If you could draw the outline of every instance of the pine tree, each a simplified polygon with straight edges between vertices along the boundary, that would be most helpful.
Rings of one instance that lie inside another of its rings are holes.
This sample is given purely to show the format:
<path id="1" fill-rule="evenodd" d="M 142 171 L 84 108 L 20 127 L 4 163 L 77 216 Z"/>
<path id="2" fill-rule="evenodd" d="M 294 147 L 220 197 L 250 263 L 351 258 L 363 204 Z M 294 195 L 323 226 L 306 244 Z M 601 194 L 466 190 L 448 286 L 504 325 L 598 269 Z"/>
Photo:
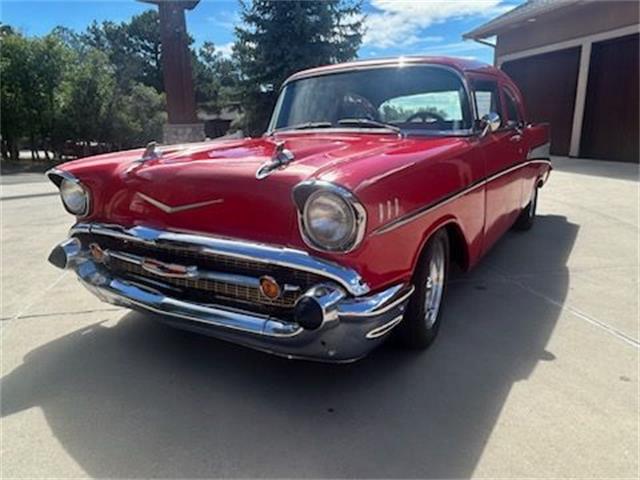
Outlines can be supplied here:
<path id="1" fill-rule="evenodd" d="M 293 0 L 282 1 L 274 0 L 255 0 L 251 3 L 241 0 L 241 16 L 244 24 L 236 28 L 237 41 L 234 46 L 234 55 L 241 73 L 240 101 L 244 114 L 243 130 L 249 134 L 260 134 L 265 130 L 271 111 L 277 98 L 278 90 L 287 77 L 298 70 L 355 59 L 362 40 L 363 30 L 360 0 L 333 0 L 315 1 Z"/>

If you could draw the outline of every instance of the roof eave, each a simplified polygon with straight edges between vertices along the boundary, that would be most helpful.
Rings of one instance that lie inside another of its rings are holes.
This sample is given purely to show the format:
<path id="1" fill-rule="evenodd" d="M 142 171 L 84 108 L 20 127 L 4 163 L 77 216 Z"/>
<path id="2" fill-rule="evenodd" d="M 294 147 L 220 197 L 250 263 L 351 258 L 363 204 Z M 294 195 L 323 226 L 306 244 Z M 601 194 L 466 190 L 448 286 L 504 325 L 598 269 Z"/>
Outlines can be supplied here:
<path id="1" fill-rule="evenodd" d="M 575 0 L 544 2 L 539 1 L 537 2 L 531 0 L 526 3 L 517 7 L 462 35 L 462 38 L 466 40 L 470 39 L 475 40 L 486 38 L 498 35 L 513 27 L 519 23 L 528 21 L 528 20 L 574 4 L 582 0 Z"/>

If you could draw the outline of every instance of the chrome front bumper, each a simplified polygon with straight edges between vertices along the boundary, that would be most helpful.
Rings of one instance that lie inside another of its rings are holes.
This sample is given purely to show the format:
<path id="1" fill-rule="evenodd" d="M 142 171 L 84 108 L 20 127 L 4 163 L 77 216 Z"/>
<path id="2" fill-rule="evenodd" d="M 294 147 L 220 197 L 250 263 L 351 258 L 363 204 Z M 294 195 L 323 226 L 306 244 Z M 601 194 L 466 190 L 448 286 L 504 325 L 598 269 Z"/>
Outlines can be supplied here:
<path id="1" fill-rule="evenodd" d="M 159 319 L 176 327 L 195 331 L 282 356 L 336 362 L 352 361 L 362 357 L 379 344 L 401 320 L 413 290 L 411 285 L 399 284 L 373 294 L 355 271 L 310 256 L 305 252 L 290 249 L 209 237 L 160 231 L 142 227 L 127 229 L 117 226 L 80 224 L 72 229 L 72 237 L 55 248 L 50 257 L 50 262 L 59 267 L 73 269 L 84 286 L 102 300 L 108 303 L 157 314 Z M 171 242 L 175 244 L 196 246 L 231 255 L 238 255 L 267 262 L 279 262 L 290 267 L 316 271 L 327 277 L 328 282 L 312 287 L 301 297 L 316 306 L 322 320 L 317 328 L 304 328 L 301 323 L 223 306 L 190 302 L 171 297 L 155 289 L 114 276 L 104 265 L 95 261 L 87 245 L 83 245 L 73 234 L 88 232 L 124 236 L 128 241 L 151 242 Z"/>

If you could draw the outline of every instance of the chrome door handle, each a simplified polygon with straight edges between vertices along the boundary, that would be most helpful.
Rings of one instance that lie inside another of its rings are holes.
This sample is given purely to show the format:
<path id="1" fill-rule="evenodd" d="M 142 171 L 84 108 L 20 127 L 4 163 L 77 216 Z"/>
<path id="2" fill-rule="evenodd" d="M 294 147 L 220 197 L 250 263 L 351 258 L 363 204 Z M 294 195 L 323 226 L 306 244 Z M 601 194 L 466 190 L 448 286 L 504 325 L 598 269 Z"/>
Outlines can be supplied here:
<path id="1" fill-rule="evenodd" d="M 522 137 L 522 135 L 518 134 L 516 134 L 510 137 L 510 141 L 515 143 L 521 141 Z"/>

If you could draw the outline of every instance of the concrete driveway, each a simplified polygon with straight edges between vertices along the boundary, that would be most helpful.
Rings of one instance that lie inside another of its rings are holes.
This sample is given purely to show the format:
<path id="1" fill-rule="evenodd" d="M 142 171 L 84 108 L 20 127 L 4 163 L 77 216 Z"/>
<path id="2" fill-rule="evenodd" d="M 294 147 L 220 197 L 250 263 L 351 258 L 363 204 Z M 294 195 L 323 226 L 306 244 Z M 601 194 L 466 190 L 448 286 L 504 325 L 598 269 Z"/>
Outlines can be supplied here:
<path id="1" fill-rule="evenodd" d="M 357 364 L 336 366 L 287 361 L 160 325 L 145 316 L 102 304 L 85 291 L 70 274 L 62 274 L 45 261 L 52 246 L 64 238 L 72 219 L 64 213 L 52 188 L 37 176 L 5 177 L 2 195 L 2 460 L 2 477 L 485 477 L 638 477 L 638 166 L 556 158 L 556 170 L 541 195 L 537 225 L 527 234 L 508 233 L 474 272 L 453 280 L 440 340 L 427 353 L 404 352 L 388 344 Z"/>

